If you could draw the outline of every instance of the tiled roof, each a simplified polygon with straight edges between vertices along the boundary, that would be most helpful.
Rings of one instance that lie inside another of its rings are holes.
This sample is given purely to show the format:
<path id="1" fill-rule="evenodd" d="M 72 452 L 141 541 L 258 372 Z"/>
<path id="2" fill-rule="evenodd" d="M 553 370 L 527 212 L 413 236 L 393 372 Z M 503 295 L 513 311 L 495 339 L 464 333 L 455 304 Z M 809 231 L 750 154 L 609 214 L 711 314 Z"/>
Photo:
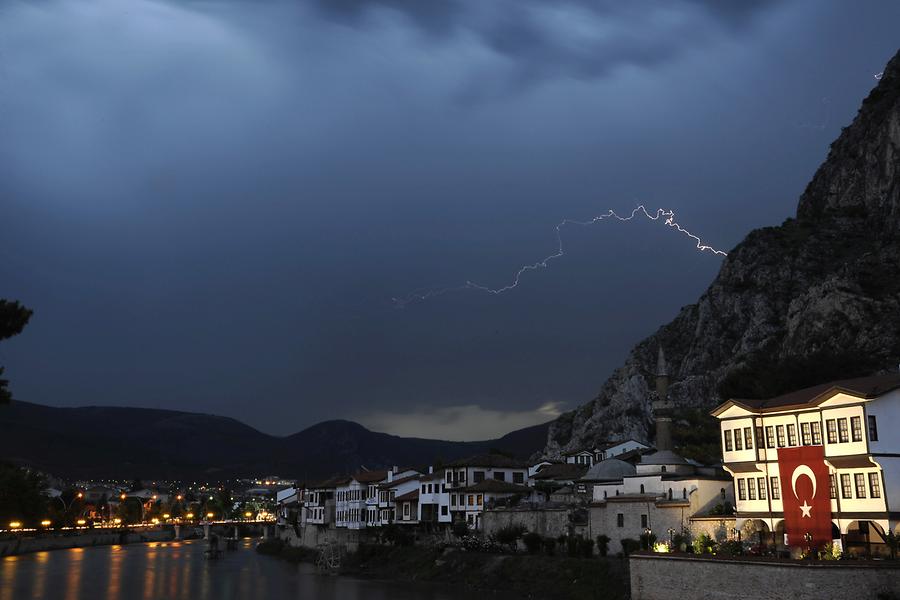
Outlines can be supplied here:
<path id="1" fill-rule="evenodd" d="M 403 483 L 414 480 L 418 480 L 421 474 L 416 474 L 397 479 L 390 482 L 385 482 L 380 485 L 379 484 L 379 488 L 386 489 L 391 488 Z"/>
<path id="2" fill-rule="evenodd" d="M 394 501 L 404 501 L 417 500 L 419 497 L 419 489 L 417 488 L 409 492 L 396 497 Z"/>
<path id="3" fill-rule="evenodd" d="M 371 483 L 383 481 L 387 478 L 387 470 L 378 470 L 376 471 L 363 471 L 353 475 L 353 479 L 361 483 Z"/>
<path id="4" fill-rule="evenodd" d="M 794 407 L 801 407 L 815 404 L 841 392 L 861 398 L 874 398 L 896 389 L 900 388 L 900 373 L 889 374 L 834 381 L 802 389 L 768 399 L 733 399 L 726 402 L 715 409 L 712 414 L 716 415 L 732 404 L 736 404 L 750 409 L 764 412 Z"/>
<path id="5" fill-rule="evenodd" d="M 494 454 L 484 454 L 461 459 L 448 463 L 446 466 L 450 468 L 457 467 L 478 467 L 511 468 L 528 468 L 528 464 L 519 460 L 508 457 L 504 455 Z"/>
<path id="6" fill-rule="evenodd" d="M 528 487 L 502 481 L 491 479 L 487 479 L 474 485 L 459 489 L 458 491 L 469 493 L 531 493 L 532 489 Z"/>
<path id="7" fill-rule="evenodd" d="M 564 463 L 560 464 L 553 464 L 542 467 L 532 478 L 536 480 L 560 480 L 573 481 L 582 478 L 588 470 L 588 465 L 581 465 L 575 464 Z"/>

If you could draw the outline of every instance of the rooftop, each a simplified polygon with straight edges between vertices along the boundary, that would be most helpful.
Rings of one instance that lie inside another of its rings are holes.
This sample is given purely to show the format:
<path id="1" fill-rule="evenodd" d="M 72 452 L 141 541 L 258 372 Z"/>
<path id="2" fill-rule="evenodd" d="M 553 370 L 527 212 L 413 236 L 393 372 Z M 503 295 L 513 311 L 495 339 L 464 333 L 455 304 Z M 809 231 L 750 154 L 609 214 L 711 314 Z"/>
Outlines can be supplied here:
<path id="1" fill-rule="evenodd" d="M 544 466 L 531 477 L 536 480 L 565 480 L 565 481 L 581 479 L 588 470 L 588 466 L 575 464 L 563 463 L 557 463 Z"/>
<path id="2" fill-rule="evenodd" d="M 795 391 L 768 399 L 731 399 L 725 402 L 712 411 L 713 415 L 717 416 L 729 406 L 736 405 L 744 407 L 751 410 L 764 412 L 815 405 L 839 393 L 843 393 L 860 398 L 871 399 L 900 388 L 900 373 L 890 373 L 888 374 L 833 381 Z"/>
<path id="3" fill-rule="evenodd" d="M 492 479 L 488 479 L 468 487 L 462 488 L 458 491 L 464 492 L 483 493 L 531 493 L 532 489 L 528 487 Z"/>
<path id="4" fill-rule="evenodd" d="M 449 468 L 460 467 L 476 467 L 515 468 L 526 469 L 529 465 L 522 461 L 499 454 L 483 454 L 453 461 L 445 466 Z"/>

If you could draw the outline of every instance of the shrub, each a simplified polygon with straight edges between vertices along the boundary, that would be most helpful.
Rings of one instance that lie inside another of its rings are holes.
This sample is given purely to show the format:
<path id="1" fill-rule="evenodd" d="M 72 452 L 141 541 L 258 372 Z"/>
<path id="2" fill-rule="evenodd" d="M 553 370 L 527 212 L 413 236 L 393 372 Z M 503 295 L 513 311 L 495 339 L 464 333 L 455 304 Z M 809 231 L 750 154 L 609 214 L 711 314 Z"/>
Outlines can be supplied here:
<path id="1" fill-rule="evenodd" d="M 709 554 L 713 552 L 717 544 L 711 539 L 709 535 L 704 533 L 694 540 L 693 545 L 694 554 Z"/>
<path id="2" fill-rule="evenodd" d="M 623 554 L 627 556 L 633 552 L 639 550 L 641 546 L 641 541 L 629 538 L 621 539 L 622 550 Z"/>
<path id="3" fill-rule="evenodd" d="M 641 549 L 647 550 L 651 550 L 655 544 L 657 538 L 655 534 L 651 533 L 643 533 L 640 537 L 640 545 Z"/>
<path id="4" fill-rule="evenodd" d="M 594 540 L 590 539 L 580 539 L 580 552 L 583 557 L 588 558 L 592 557 L 593 554 Z"/>
<path id="5" fill-rule="evenodd" d="M 741 542 L 736 540 L 729 540 L 719 543 L 716 549 L 716 553 L 725 556 L 738 556 L 743 554 L 743 547 Z"/>
<path id="6" fill-rule="evenodd" d="M 507 546 L 514 550 L 518 539 L 527 531 L 526 527 L 520 524 L 511 524 L 498 529 L 494 537 L 499 544 Z"/>
<path id="7" fill-rule="evenodd" d="M 543 544 L 544 550 L 547 555 L 554 556 L 557 544 L 557 540 L 553 538 L 543 538 Z"/>
<path id="8" fill-rule="evenodd" d="M 598 552 L 601 557 L 605 557 L 608 553 L 608 549 L 610 538 L 602 533 L 601 535 L 597 536 L 596 543 Z"/>
<path id="9" fill-rule="evenodd" d="M 458 521 L 452 524 L 452 532 L 457 538 L 461 538 L 469 535 L 469 527 L 465 521 Z"/>
<path id="10" fill-rule="evenodd" d="M 529 554 L 537 554 L 540 550 L 543 543 L 543 540 L 540 535 L 534 532 L 530 532 L 525 534 L 522 538 Z"/>
<path id="11" fill-rule="evenodd" d="M 566 541 L 567 553 L 568 557 L 574 557 L 578 556 L 579 552 L 580 542 L 580 538 L 575 536 L 569 536 Z"/>

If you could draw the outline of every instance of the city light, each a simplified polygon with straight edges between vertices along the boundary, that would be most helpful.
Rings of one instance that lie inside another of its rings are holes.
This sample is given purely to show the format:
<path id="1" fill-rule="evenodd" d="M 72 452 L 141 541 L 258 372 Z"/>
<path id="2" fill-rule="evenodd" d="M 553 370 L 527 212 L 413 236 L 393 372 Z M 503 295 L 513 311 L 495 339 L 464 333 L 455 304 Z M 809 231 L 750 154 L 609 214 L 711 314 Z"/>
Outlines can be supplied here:
<path id="1" fill-rule="evenodd" d="M 83 526 L 86 524 L 86 520 L 84 519 L 78 519 L 75 523 L 79 526 Z"/>
<path id="2" fill-rule="evenodd" d="M 155 518 L 151 519 L 152 524 L 154 524 L 155 525 L 159 523 L 159 519 L 158 518 Z"/>
<path id="3" fill-rule="evenodd" d="M 125 501 L 127 497 L 125 493 L 122 493 L 120 496 L 120 500 Z"/>
<path id="4" fill-rule="evenodd" d="M 190 512 L 186 514 L 186 517 L 189 519 L 193 519 L 194 517 L 194 513 Z"/>
<path id="5" fill-rule="evenodd" d="M 22 523 L 18 521 L 11 521 L 9 525 L 10 529 L 18 529 L 22 527 Z"/>
<path id="6" fill-rule="evenodd" d="M 82 492 L 78 492 L 76 496 L 76 497 L 80 499 L 83 498 L 83 494 Z"/>
<path id="7" fill-rule="evenodd" d="M 211 518 L 210 519 L 214 517 L 214 513 L 210 512 L 208 513 L 207 514 L 207 518 Z"/>
<path id="8" fill-rule="evenodd" d="M 51 526 L 52 522 L 49 520 L 44 520 L 40 523 L 42 527 L 47 527 Z"/>
<path id="9" fill-rule="evenodd" d="M 114 521 L 115 524 L 117 525 L 121 524 L 122 521 L 121 518 L 115 518 Z"/>
<path id="10" fill-rule="evenodd" d="M 170 518 L 170 514 L 166 513 L 168 514 L 163 514 L 163 519 L 168 519 Z"/>

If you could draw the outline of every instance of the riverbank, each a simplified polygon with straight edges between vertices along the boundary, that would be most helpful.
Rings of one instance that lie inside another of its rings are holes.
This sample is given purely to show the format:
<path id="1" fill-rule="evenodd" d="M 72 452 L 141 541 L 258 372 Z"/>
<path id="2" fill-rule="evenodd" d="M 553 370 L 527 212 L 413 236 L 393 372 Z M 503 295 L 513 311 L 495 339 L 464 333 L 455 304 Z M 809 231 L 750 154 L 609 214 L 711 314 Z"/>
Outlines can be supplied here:
<path id="1" fill-rule="evenodd" d="M 441 549 L 414 546 L 400 547 L 377 545 L 364 545 L 357 552 L 344 555 L 338 574 L 352 577 L 405 582 L 427 582 L 484 592 L 513 593 L 522 598 L 533 598 L 585 600 L 616 600 L 626 598 L 626 566 L 623 560 L 616 558 L 579 558 L 560 556 L 516 554 L 497 554 L 468 551 L 451 547 Z M 260 543 L 256 549 L 261 553 L 296 562 L 314 562 L 318 554 L 314 549 L 289 547 L 275 540 Z"/>
<path id="2" fill-rule="evenodd" d="M 0 557 L 25 554 L 44 551 L 99 546 L 118 545 L 136 543 L 173 540 L 175 536 L 171 528 L 164 529 L 145 529 L 140 531 L 122 530 L 107 530 L 82 532 L 67 534 L 57 534 L 33 536 L 18 536 L 0 540 Z"/>

